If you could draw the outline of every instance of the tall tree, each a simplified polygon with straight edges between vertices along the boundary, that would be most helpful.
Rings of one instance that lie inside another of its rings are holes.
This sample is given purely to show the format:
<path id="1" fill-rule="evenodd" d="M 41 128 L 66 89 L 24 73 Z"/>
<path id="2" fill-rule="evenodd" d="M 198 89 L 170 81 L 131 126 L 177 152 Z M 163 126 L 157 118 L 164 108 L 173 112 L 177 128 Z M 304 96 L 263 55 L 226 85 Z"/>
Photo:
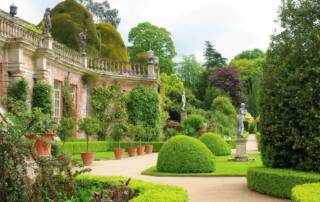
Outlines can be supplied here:
<path id="1" fill-rule="evenodd" d="M 263 58 L 265 55 L 263 51 L 259 49 L 255 48 L 256 49 L 242 51 L 241 53 L 234 57 L 236 58 L 233 58 L 237 60 L 242 59 L 254 59 Z"/>
<path id="2" fill-rule="evenodd" d="M 139 24 L 135 27 L 130 30 L 128 40 L 132 45 L 129 49 L 130 58 L 133 62 L 138 60 L 138 55 L 149 50 L 153 50 L 156 56 L 159 57 L 160 67 L 161 72 L 168 73 L 173 73 L 173 69 L 174 65 L 173 59 L 176 55 L 175 47 L 170 33 L 164 28 L 156 26 L 148 22 L 144 22 Z"/>
<path id="3" fill-rule="evenodd" d="M 222 56 L 214 47 L 214 45 L 209 41 L 205 41 L 205 48 L 204 53 L 205 61 L 205 65 L 207 68 L 214 67 L 222 67 L 227 64 L 226 63 L 227 59 L 223 57 Z"/>
<path id="4" fill-rule="evenodd" d="M 310 0 L 283 0 L 280 9 L 280 14 L 281 32 L 273 36 L 267 55 L 266 63 L 264 66 L 263 71 L 261 108 L 262 144 L 261 150 L 264 164 L 268 167 L 286 168 L 320 172 L 319 128 L 320 124 L 320 90 L 319 86 L 320 80 L 320 28 L 320 1 Z"/>
<path id="5" fill-rule="evenodd" d="M 106 0 L 105 0 L 101 2 L 93 2 L 93 0 L 78 0 L 81 4 L 85 6 L 93 15 L 97 21 L 98 23 L 102 23 L 106 22 L 110 23 L 116 28 L 117 28 L 121 21 L 121 19 L 119 16 L 119 11 L 116 9 L 111 9 L 111 7 L 108 1 Z"/>
<path id="6" fill-rule="evenodd" d="M 179 77 L 184 83 L 186 87 L 187 87 L 194 91 L 197 87 L 199 82 L 200 82 L 201 75 L 204 69 L 203 68 L 199 62 L 197 61 L 195 56 L 194 55 L 191 55 L 187 56 L 183 56 L 182 62 L 179 63 L 176 70 Z"/>

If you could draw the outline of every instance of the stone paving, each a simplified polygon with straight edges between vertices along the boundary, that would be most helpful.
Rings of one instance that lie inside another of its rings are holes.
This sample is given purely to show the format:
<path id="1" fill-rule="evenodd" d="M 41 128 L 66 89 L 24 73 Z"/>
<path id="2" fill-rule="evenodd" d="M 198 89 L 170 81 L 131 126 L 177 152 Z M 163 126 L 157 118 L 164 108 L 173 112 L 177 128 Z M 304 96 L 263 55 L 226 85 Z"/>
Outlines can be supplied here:
<path id="1" fill-rule="evenodd" d="M 160 177 L 146 176 L 139 174 L 144 170 L 156 164 L 157 154 L 151 154 L 138 157 L 128 158 L 121 160 L 117 160 L 97 161 L 91 166 L 92 170 L 91 174 L 104 176 L 108 175 L 115 176 L 126 176 L 138 179 L 166 184 L 176 185 L 184 188 L 188 190 L 189 198 L 190 202 L 284 202 L 289 200 L 279 199 L 253 192 L 248 189 L 246 185 L 246 177 Z M 257 152 L 257 149 L 254 136 L 250 135 L 248 139 L 247 148 L 249 152 Z"/>

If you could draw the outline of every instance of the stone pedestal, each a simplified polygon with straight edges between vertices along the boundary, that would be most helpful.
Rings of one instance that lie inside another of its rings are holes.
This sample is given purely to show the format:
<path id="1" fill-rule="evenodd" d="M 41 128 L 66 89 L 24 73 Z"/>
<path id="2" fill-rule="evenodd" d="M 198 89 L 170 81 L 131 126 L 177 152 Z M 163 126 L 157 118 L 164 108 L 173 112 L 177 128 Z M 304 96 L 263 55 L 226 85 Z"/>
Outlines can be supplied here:
<path id="1" fill-rule="evenodd" d="M 231 161 L 236 161 L 240 162 L 247 161 L 255 161 L 255 159 L 253 158 L 249 158 L 246 151 L 246 145 L 247 141 L 246 139 L 238 138 L 236 141 L 236 154 L 234 158 L 228 160 Z"/>
<path id="2" fill-rule="evenodd" d="M 181 111 L 180 118 L 180 122 L 182 123 L 187 117 L 187 112 L 185 111 Z"/>

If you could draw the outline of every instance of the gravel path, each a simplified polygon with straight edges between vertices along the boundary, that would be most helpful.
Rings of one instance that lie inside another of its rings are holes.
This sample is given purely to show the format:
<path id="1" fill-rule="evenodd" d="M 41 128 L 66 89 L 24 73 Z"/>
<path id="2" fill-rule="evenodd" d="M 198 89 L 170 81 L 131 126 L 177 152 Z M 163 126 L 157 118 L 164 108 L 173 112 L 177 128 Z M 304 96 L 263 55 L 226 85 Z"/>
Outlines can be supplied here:
<path id="1" fill-rule="evenodd" d="M 117 160 L 97 161 L 91 166 L 92 170 L 91 174 L 104 176 L 108 175 L 115 176 L 126 176 L 144 180 L 156 182 L 164 184 L 170 184 L 182 187 L 188 190 L 190 202 L 282 202 L 289 201 L 271 197 L 253 192 L 248 189 L 246 185 L 246 179 L 243 177 L 159 177 L 145 176 L 140 174 L 143 170 L 156 164 L 157 154 L 151 154 L 138 157 L 128 158 L 121 160 Z M 257 152 L 254 135 L 249 137 L 247 148 L 249 152 Z"/>

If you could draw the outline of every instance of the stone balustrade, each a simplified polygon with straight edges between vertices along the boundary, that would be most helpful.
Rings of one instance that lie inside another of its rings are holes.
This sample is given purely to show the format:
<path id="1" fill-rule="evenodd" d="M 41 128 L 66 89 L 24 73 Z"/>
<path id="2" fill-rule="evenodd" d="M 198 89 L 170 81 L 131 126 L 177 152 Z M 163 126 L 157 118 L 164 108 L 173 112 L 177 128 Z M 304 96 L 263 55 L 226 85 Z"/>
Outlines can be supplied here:
<path id="1" fill-rule="evenodd" d="M 18 41 L 20 40 L 30 45 L 36 50 L 39 49 L 47 49 L 51 56 L 53 60 L 61 62 L 72 67 L 80 68 L 84 70 L 88 70 L 96 72 L 100 74 L 105 75 L 124 77 L 140 78 L 153 79 L 159 79 L 159 70 L 155 68 L 157 64 L 146 64 L 123 62 L 110 61 L 102 58 L 91 58 L 60 43 L 47 36 L 38 33 L 32 30 L 27 27 L 28 23 L 20 19 L 15 17 L 11 17 L 8 13 L 0 10 L 0 38 L 4 38 L 7 42 L 14 41 Z"/>

